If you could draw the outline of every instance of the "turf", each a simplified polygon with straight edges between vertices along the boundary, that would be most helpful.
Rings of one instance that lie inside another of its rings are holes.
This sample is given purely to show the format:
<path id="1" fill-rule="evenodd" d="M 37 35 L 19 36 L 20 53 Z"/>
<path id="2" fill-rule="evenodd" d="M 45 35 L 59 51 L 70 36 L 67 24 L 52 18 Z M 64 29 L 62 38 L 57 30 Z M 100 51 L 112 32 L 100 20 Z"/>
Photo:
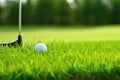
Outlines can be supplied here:
<path id="1" fill-rule="evenodd" d="M 116 25 L 111 26 L 103 26 L 92 28 L 73 28 L 75 27 L 70 28 L 66 29 L 68 28 L 57 28 L 54 26 L 51 27 L 53 28 L 49 28 L 49 26 L 23 26 L 22 31 L 23 38 L 24 42 L 28 42 L 28 41 L 30 42 L 39 40 L 44 42 L 45 41 L 61 41 L 59 40 L 64 41 L 68 41 L 66 42 L 71 41 L 98 41 L 102 40 L 100 41 L 111 40 L 120 40 L 120 36 L 119 38 L 120 32 L 120 26 L 118 25 Z M 0 28 L 0 42 L 9 42 L 15 40 L 18 33 L 18 28 L 17 26 L 10 28 L 12 27 L 10 27 L 5 26 Z M 42 28 L 45 27 L 47 28 Z M 64 27 L 63 25 L 62 27 Z"/>
<path id="2" fill-rule="evenodd" d="M 67 42 L 69 43 L 63 42 L 56 42 L 52 43 L 50 42 L 46 43 L 48 47 L 48 51 L 46 54 L 40 53 L 35 53 L 34 51 L 34 47 L 35 43 L 25 43 L 23 47 L 21 48 L 10 48 L 6 47 L 0 48 L 0 79 L 3 80 L 15 80 L 13 79 L 19 80 L 17 79 L 24 80 L 35 80 L 39 79 L 43 80 L 48 79 L 55 80 L 53 79 L 60 80 L 69 80 L 67 79 L 77 80 L 81 79 L 82 80 L 97 80 L 95 79 L 101 80 L 105 79 L 110 80 L 116 80 L 120 79 L 119 75 L 120 73 L 120 42 L 118 41 L 104 41 L 100 42 Z"/>
<path id="3" fill-rule="evenodd" d="M 120 78 L 120 43 L 119 38 L 112 38 L 114 37 L 118 35 L 119 35 L 118 31 L 112 32 L 116 28 L 98 28 L 96 29 L 94 28 L 90 30 L 86 29 L 79 30 L 84 32 L 81 32 L 77 29 L 68 29 L 70 30 L 62 29 L 61 30 L 51 29 L 46 31 L 45 35 L 50 36 L 53 31 L 57 32 L 62 30 L 63 32 L 58 34 L 63 34 L 62 39 L 62 40 L 57 39 L 56 40 L 54 36 L 51 36 L 55 39 L 52 39 L 48 37 L 41 37 L 45 39 L 41 39 L 39 38 L 34 41 L 32 40 L 28 40 L 27 42 L 27 37 L 26 37 L 22 47 L 1 47 L 0 50 L 0 80 L 119 80 Z M 34 46 L 40 42 L 44 42 L 48 46 L 48 50 L 45 54 L 41 53 L 35 53 L 34 50 Z M 85 33 L 88 32 L 87 34 L 90 35 L 96 32 L 95 36 L 98 33 L 103 36 L 102 40 L 96 39 L 97 37 L 93 36 L 93 37 L 90 41 L 88 36 L 87 40 L 83 40 L 76 38 L 81 36 L 79 35 L 80 34 Z M 43 34 L 45 29 L 43 29 L 37 32 L 37 30 L 29 30 L 25 29 L 27 30 L 23 32 L 26 36 L 33 33 L 42 33 L 41 31 L 43 30 Z M 68 36 L 68 34 L 72 34 L 71 30 L 72 31 L 78 33 L 78 32 L 80 33 L 78 35 L 74 35 L 75 37 L 71 37 L 70 40 L 66 38 L 63 38 L 63 36 L 69 37 Z M 106 35 L 110 35 L 108 34 L 103 34 L 103 32 L 108 32 L 111 30 L 111 33 L 115 36 L 111 36 L 110 38 L 103 37 Z M 16 31 L 13 30 L 14 31 L 10 33 L 14 35 Z M 101 32 L 95 31 L 97 30 L 104 31 L 100 33 Z M 116 30 L 118 30 L 119 30 L 118 26 Z M 4 32 L 0 32 L 1 33 L 6 33 Z M 33 35 L 30 37 L 33 38 Z M 46 39 L 48 40 L 43 40 Z"/>

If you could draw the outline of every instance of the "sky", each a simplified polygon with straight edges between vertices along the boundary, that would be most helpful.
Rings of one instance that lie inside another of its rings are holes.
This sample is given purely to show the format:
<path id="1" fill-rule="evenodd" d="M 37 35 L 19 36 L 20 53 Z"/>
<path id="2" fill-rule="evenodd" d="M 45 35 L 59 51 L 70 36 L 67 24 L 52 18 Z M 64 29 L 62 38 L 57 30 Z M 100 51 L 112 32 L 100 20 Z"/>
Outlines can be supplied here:
<path id="1" fill-rule="evenodd" d="M 107 7 L 111 9 L 112 8 L 112 4 L 111 4 L 110 0 L 101 0 L 106 6 L 107 4 Z M 65 0 L 72 5 L 74 8 L 74 0 Z M 5 0 L 0 0 L 0 5 L 4 5 L 3 6 L 5 5 Z M 23 3 L 27 1 L 28 0 L 22 0 Z M 10 0 L 12 1 L 14 1 L 12 0 Z M 14 0 L 15 1 L 17 0 Z M 33 1 L 34 1 L 35 0 L 33 0 Z"/>
<path id="2" fill-rule="evenodd" d="M 5 2 L 5 0 L 0 0 L 0 4 L 4 4 Z M 21 1 L 26 2 L 28 0 L 23 0 Z M 11 1 L 12 1 L 13 0 L 11 0 Z"/>
<path id="3" fill-rule="evenodd" d="M 0 3 L 5 3 L 5 0 L 0 0 Z M 28 0 L 23 0 L 21 1 L 26 2 Z M 11 1 L 12 1 L 13 0 L 11 0 Z"/>
<path id="4" fill-rule="evenodd" d="M 3 4 L 5 3 L 5 0 L 0 0 L 0 3 Z M 75 0 L 66 0 L 70 3 L 71 3 Z M 21 1 L 26 2 L 28 0 L 23 0 Z"/>

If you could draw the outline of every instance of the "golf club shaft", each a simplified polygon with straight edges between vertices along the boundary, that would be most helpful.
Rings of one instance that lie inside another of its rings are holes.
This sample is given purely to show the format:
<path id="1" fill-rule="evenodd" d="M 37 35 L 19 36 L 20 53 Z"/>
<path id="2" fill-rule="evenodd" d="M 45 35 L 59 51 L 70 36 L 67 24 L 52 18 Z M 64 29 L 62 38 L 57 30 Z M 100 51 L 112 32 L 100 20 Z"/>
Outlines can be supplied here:
<path id="1" fill-rule="evenodd" d="M 23 1 L 19 0 L 19 20 L 18 18 L 19 22 L 18 20 L 19 24 L 18 22 L 19 26 L 19 32 L 18 39 L 16 41 L 8 43 L 4 43 L 0 44 L 0 48 L 2 46 L 18 46 L 16 45 L 22 46 L 22 37 L 21 33 L 22 21 L 22 2 Z"/>
<path id="2" fill-rule="evenodd" d="M 21 34 L 21 30 L 22 22 L 22 2 L 23 1 L 19 0 L 19 36 Z"/>

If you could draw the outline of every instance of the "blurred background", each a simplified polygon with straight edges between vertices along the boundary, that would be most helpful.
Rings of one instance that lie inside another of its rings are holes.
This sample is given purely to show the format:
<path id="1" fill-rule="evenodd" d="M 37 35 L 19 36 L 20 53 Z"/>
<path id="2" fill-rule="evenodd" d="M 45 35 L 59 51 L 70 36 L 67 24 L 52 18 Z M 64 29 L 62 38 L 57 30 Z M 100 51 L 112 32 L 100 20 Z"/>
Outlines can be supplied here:
<path id="1" fill-rule="evenodd" d="M 120 24 L 120 0 L 22 0 L 23 4 L 22 24 L 24 25 L 105 25 L 116 24 Z M 18 8 L 19 0 L 0 0 L 0 25 L 18 25 Z M 61 26 L 57 26 L 55 27 L 59 27 Z M 67 27 L 69 26 L 65 26 Z"/>
<path id="2" fill-rule="evenodd" d="M 57 39 L 58 40 L 71 41 L 90 40 L 120 40 L 120 0 L 22 0 L 22 26 L 22 32 L 24 41 L 33 41 L 37 40 L 44 41 L 53 41 Z M 18 18 L 19 4 L 19 0 L 0 0 L 0 43 L 2 42 L 9 41 L 15 40 L 18 32 Z"/>

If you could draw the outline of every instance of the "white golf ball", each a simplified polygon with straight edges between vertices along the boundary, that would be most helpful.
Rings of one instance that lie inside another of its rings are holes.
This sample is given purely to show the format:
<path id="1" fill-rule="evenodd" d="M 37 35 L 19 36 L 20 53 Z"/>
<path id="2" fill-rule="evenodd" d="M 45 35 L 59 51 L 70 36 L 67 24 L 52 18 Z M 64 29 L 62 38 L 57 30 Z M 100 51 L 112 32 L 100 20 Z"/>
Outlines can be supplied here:
<path id="1" fill-rule="evenodd" d="M 35 47 L 35 52 L 40 52 L 45 53 L 47 50 L 47 46 L 43 43 L 38 43 Z"/>

